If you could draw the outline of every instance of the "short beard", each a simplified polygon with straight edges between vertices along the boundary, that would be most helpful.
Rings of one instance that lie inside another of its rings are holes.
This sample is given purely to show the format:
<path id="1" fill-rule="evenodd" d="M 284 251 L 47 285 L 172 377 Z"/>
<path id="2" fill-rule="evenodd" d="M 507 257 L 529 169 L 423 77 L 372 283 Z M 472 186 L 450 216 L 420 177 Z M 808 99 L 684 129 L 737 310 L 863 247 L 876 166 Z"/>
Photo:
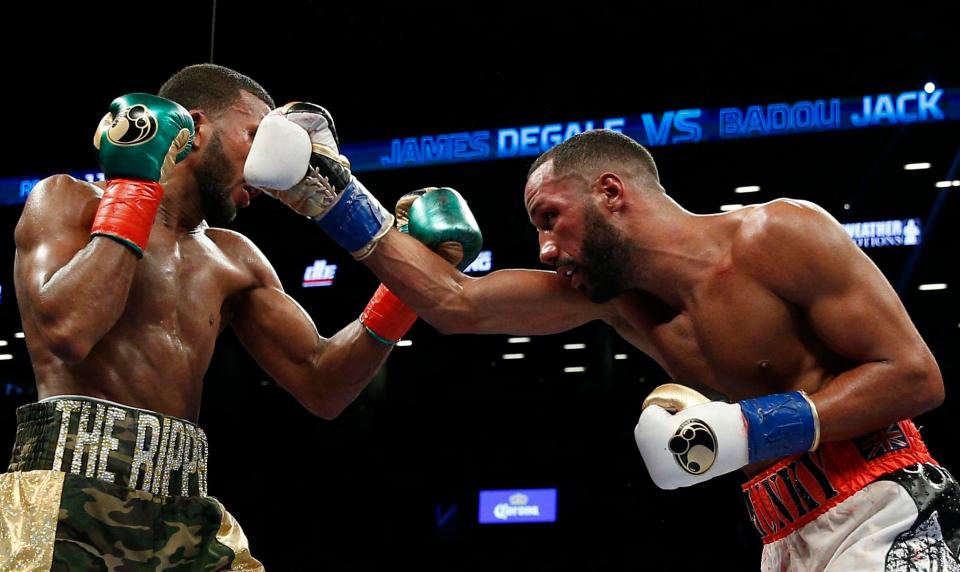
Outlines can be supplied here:
<path id="1" fill-rule="evenodd" d="M 237 214 L 237 207 L 231 196 L 231 189 L 223 187 L 223 182 L 229 179 L 232 173 L 232 169 L 228 159 L 224 153 L 220 136 L 216 134 L 207 148 L 205 159 L 197 168 L 195 172 L 204 217 L 210 226 L 224 226 L 233 221 Z"/>
<path id="2" fill-rule="evenodd" d="M 601 303 L 609 301 L 628 289 L 628 272 L 632 258 L 632 246 L 628 238 L 623 236 L 617 229 L 603 218 L 596 206 L 587 203 L 584 218 L 585 230 L 579 263 L 588 278 L 582 289 L 593 303 Z"/>

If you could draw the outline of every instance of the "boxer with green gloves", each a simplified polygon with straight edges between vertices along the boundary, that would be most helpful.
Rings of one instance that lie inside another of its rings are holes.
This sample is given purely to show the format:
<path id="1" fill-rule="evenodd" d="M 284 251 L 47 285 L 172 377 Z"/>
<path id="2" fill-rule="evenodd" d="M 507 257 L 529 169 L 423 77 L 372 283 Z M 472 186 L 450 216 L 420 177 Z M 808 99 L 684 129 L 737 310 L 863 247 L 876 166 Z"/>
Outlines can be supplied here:
<path id="1" fill-rule="evenodd" d="M 16 441 L 8 470 L 0 476 L 0 570 L 93 570 L 110 569 L 262 570 L 237 522 L 208 491 L 208 471 L 229 471 L 240 488 L 250 465 L 270 476 L 272 490 L 282 491 L 302 486 L 297 473 L 284 470 L 284 458 L 210 459 L 207 435 L 197 424 L 204 383 L 220 333 L 230 328 L 264 372 L 314 415 L 331 420 L 349 406 L 372 380 L 415 315 L 385 301 L 369 306 L 363 323 L 354 319 L 336 331 L 330 322 L 317 324 L 285 289 L 270 261 L 248 237 L 226 227 L 259 191 L 244 176 L 244 166 L 261 123 L 275 105 L 268 93 L 251 78 L 219 65 L 200 64 L 181 69 L 160 88 L 158 95 L 132 94 L 115 100 L 98 128 L 95 142 L 107 181 L 92 183 L 66 175 L 47 176 L 31 190 L 15 232 L 16 256 L 13 271 L 20 315 L 40 400 L 19 409 Z M 348 193 L 341 193 L 352 181 L 347 161 L 338 155 L 333 123 L 313 106 L 299 105 L 267 118 L 264 133 L 280 118 L 304 146 L 271 160 L 296 167 L 288 189 L 308 172 L 331 193 L 314 193 L 308 184 L 286 194 L 303 213 L 314 218 L 358 256 L 369 255 L 379 236 L 394 235 L 434 256 L 415 240 L 392 231 L 393 216 L 356 186 Z M 255 405 L 239 408 L 245 424 L 261 427 L 270 438 L 303 441 L 287 427 L 270 425 Z M 123 506 L 122 523 L 112 517 Z"/>

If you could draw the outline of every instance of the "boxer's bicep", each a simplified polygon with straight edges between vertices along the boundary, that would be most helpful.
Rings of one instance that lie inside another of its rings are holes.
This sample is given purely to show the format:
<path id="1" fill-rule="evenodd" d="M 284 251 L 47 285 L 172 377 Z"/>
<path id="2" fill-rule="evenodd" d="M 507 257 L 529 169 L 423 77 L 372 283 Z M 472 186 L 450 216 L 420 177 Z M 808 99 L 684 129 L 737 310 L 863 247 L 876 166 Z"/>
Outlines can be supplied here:
<path id="1" fill-rule="evenodd" d="M 330 420 L 355 398 L 364 384 L 351 384 L 351 375 L 337 367 L 336 363 L 361 367 L 375 360 L 363 359 L 361 355 L 349 360 L 349 344 L 336 344 L 333 340 L 345 337 L 339 334 L 329 340 L 320 335 L 306 311 L 292 298 L 278 288 L 262 287 L 249 291 L 237 305 L 232 325 L 240 341 L 260 367 L 275 381 L 292 395 L 311 413 Z M 359 340 L 361 335 L 368 337 L 355 323 L 343 330 L 354 329 L 352 339 Z M 346 355 L 348 359 L 335 359 Z M 366 342 L 371 346 L 377 342 Z"/>
<path id="2" fill-rule="evenodd" d="M 758 273 L 761 280 L 786 301 L 799 307 L 813 332 L 834 354 L 858 363 L 888 361 L 925 346 L 895 291 L 879 269 L 853 242 L 839 224 L 831 217 L 818 209 L 802 208 L 771 216 L 758 242 L 765 243 L 762 265 L 766 267 Z"/>
<path id="3" fill-rule="evenodd" d="M 824 373 L 824 382 L 816 388 L 813 398 L 819 410 L 823 440 L 846 438 L 924 412 L 942 401 L 942 380 L 936 363 L 894 290 L 878 268 L 850 239 L 834 219 L 818 209 L 802 209 L 772 214 L 755 241 L 755 247 L 749 255 L 754 276 L 784 300 L 798 309 L 797 336 L 802 339 L 814 338 L 822 363 L 830 365 Z"/>
<path id="4" fill-rule="evenodd" d="M 382 364 L 389 352 L 389 348 L 371 337 L 355 319 L 330 338 L 323 337 L 306 310 L 284 291 L 275 273 L 265 261 L 259 268 L 261 284 L 232 296 L 230 303 L 231 324 L 240 341 L 263 370 L 313 414 L 329 419 L 334 417 L 356 398 Z"/>
<path id="5" fill-rule="evenodd" d="M 893 420 L 917 415 L 933 406 L 942 392 L 942 383 L 936 362 L 893 288 L 878 268 L 847 237 L 834 241 L 815 240 L 797 253 L 798 263 L 788 265 L 795 277 L 791 284 L 782 284 L 780 290 L 786 299 L 799 306 L 812 332 L 830 353 L 840 357 L 848 364 L 834 380 L 830 394 L 839 397 L 875 393 L 882 402 L 873 406 L 878 415 L 889 406 Z"/>
<path id="6" fill-rule="evenodd" d="M 863 363 L 895 360 L 923 346 L 920 336 L 895 292 L 887 280 L 872 263 L 848 259 L 845 269 L 825 267 L 821 273 L 822 279 L 796 297 L 817 337 L 827 345 L 829 349 L 847 359 Z"/>
<path id="7" fill-rule="evenodd" d="M 68 264 L 90 241 L 90 226 L 82 224 L 87 217 L 91 219 L 96 204 L 83 205 L 90 202 L 90 197 L 78 198 L 76 189 L 71 188 L 79 183 L 69 177 L 57 176 L 43 180 L 31 191 L 15 230 L 16 257 L 15 270 L 18 294 L 28 297 L 36 297 L 43 286 L 56 272 Z M 89 217 L 84 216 L 82 210 L 89 210 Z"/>
<path id="8" fill-rule="evenodd" d="M 67 176 L 55 176 L 42 181 L 31 192 L 15 232 L 16 251 L 14 276 L 20 310 L 26 334 L 64 360 L 71 362 L 82 360 L 113 326 L 122 315 L 138 259 L 122 244 L 105 237 L 90 238 L 91 223 L 100 201 L 93 187 Z"/>
<path id="9" fill-rule="evenodd" d="M 305 309 L 283 290 L 282 284 L 274 269 L 260 251 L 244 239 L 238 246 L 246 246 L 243 253 L 250 265 L 251 285 L 229 297 L 226 303 L 230 311 L 230 324 L 241 342 L 264 370 L 280 383 L 304 376 L 306 371 L 314 367 L 325 349 L 326 341 L 319 333 L 314 322 Z"/>
<path id="10" fill-rule="evenodd" d="M 279 288 L 268 286 L 255 288 L 236 296 L 231 324 L 239 339 L 262 368 L 279 381 L 296 375 L 298 370 L 311 367 L 324 348 L 326 341 L 319 333 L 312 319 L 299 304 Z"/>

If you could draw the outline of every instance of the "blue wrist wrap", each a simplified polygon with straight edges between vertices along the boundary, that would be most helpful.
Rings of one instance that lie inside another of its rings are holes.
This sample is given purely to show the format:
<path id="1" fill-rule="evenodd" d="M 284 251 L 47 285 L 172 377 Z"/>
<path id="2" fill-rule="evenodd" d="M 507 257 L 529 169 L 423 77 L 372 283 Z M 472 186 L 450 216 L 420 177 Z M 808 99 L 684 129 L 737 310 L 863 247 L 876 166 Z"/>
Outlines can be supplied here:
<path id="1" fill-rule="evenodd" d="M 391 216 L 356 179 L 352 179 L 335 204 L 323 217 L 315 221 L 334 241 L 351 253 L 361 250 L 380 234 L 386 220 Z"/>
<path id="2" fill-rule="evenodd" d="M 782 458 L 794 454 L 808 451 L 813 444 L 816 434 L 816 426 L 815 415 L 810 403 L 800 391 L 787 392 L 739 401 L 742 413 L 748 424 L 748 446 L 750 463 L 766 460 Z"/>

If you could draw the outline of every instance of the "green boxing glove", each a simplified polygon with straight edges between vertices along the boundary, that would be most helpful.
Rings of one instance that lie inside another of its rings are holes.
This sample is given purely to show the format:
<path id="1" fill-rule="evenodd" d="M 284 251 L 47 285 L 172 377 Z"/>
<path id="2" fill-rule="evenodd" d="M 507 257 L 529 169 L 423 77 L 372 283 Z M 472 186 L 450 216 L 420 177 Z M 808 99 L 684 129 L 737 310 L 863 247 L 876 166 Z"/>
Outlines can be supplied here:
<path id="1" fill-rule="evenodd" d="M 157 96 L 143 93 L 133 93 L 116 98 L 111 104 L 94 137 L 94 144 L 99 152 L 98 157 L 107 179 L 120 178 L 159 182 L 167 175 L 175 163 L 186 157 L 191 148 L 194 129 L 193 121 L 188 111 L 177 103 Z"/>
<path id="2" fill-rule="evenodd" d="M 463 271 L 478 255 L 482 245 L 482 234 L 472 212 L 463 198 L 455 189 L 430 187 L 408 193 L 399 199 L 395 210 L 398 228 L 402 232 L 406 232 L 439 254 Z"/>
<path id="3" fill-rule="evenodd" d="M 94 135 L 94 144 L 99 152 L 98 156 L 107 184 L 91 230 L 91 236 L 106 236 L 129 247 L 137 256 L 141 257 L 151 230 L 163 192 L 161 184 L 169 175 L 175 164 L 187 156 L 191 148 L 194 131 L 194 123 L 188 111 L 173 101 L 143 93 L 135 93 L 115 98 Z"/>

